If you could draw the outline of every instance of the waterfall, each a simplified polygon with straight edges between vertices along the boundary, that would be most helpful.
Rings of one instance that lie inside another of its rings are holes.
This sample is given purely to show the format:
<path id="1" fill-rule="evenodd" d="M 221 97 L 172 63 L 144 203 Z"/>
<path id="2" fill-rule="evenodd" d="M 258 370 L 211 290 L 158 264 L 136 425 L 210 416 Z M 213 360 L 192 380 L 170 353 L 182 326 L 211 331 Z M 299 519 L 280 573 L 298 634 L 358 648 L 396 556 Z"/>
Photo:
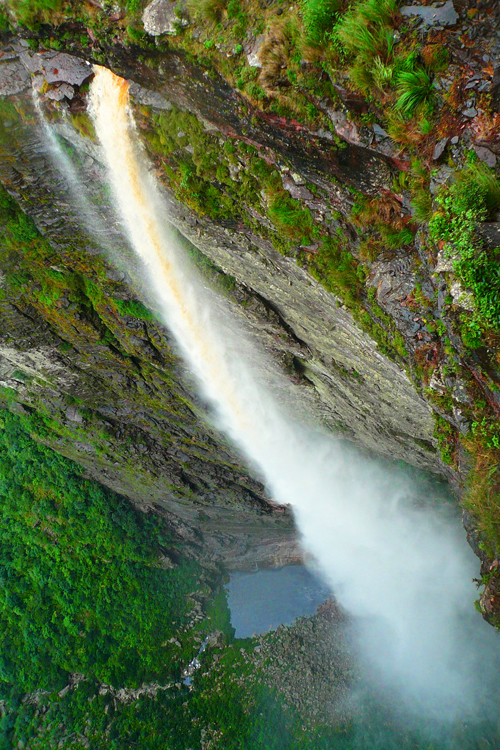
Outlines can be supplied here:
<path id="1" fill-rule="evenodd" d="M 428 711 L 461 713 L 470 705 L 478 671 L 487 667 L 481 646 L 497 636 L 473 609 L 475 561 L 456 516 L 450 510 L 407 502 L 412 489 L 403 478 L 389 475 L 386 468 L 337 439 L 320 434 L 296 422 L 293 410 L 278 399 L 273 384 L 264 382 L 263 355 L 233 322 L 230 308 L 206 289 L 170 230 L 165 205 L 138 140 L 128 100 L 128 83 L 103 67 L 95 66 L 95 77 L 91 86 L 91 113 L 107 166 L 118 212 L 161 313 L 201 391 L 211 405 L 218 428 L 230 438 L 265 483 L 275 501 L 292 506 L 305 550 L 311 553 L 340 603 L 357 621 L 364 656 L 414 704 L 418 702 Z"/>

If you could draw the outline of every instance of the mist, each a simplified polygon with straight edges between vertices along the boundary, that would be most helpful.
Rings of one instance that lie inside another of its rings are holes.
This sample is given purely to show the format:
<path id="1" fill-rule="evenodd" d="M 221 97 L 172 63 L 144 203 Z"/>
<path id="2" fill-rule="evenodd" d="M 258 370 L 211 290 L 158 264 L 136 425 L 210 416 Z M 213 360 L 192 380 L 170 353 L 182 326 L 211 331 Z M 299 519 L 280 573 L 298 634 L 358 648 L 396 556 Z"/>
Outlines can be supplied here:
<path id="1" fill-rule="evenodd" d="M 141 265 L 154 304 L 177 342 L 178 349 L 211 409 L 213 422 L 231 440 L 277 503 L 292 505 L 304 549 L 316 562 L 317 569 L 353 620 L 355 644 L 374 681 L 393 691 L 406 710 L 446 720 L 479 714 L 492 690 L 497 690 L 497 664 L 492 656 L 498 644 L 498 634 L 475 611 L 477 560 L 467 545 L 457 510 L 450 504 L 419 500 L 419 489 L 408 477 L 362 453 L 343 441 L 297 421 L 291 390 L 248 335 L 235 324 L 233 311 L 201 282 L 169 225 L 167 210 L 139 142 L 129 106 L 127 82 L 97 65 L 91 89 L 91 113 L 107 167 L 117 212 Z"/>

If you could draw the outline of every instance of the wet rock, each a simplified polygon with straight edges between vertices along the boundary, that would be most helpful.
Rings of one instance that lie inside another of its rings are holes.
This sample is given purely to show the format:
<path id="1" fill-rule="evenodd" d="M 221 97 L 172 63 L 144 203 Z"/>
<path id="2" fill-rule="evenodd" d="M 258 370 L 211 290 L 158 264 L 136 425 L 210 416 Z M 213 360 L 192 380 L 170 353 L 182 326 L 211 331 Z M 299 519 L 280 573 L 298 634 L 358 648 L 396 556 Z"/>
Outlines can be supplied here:
<path id="1" fill-rule="evenodd" d="M 428 27 L 439 26 L 451 26 L 455 25 L 458 19 L 458 14 L 455 9 L 452 0 L 449 0 L 441 6 L 436 4 L 427 6 L 414 5 L 408 6 L 403 6 L 400 10 L 401 15 L 408 17 L 415 16 L 421 19 L 423 24 Z"/>
<path id="2" fill-rule="evenodd" d="M 18 60 L 8 60 L 10 61 L 0 63 L 0 95 L 6 96 L 16 94 L 21 92 L 30 86 L 30 76 L 24 65 Z"/>
<path id="3" fill-rule="evenodd" d="M 299 200 L 310 201 L 314 199 L 313 195 L 303 184 L 299 184 L 293 179 L 293 175 L 285 173 L 282 176 L 283 187 L 287 190 L 294 199 Z"/>
<path id="4" fill-rule="evenodd" d="M 493 110 L 497 110 L 500 105 L 500 66 L 495 68 L 489 90 L 491 94 L 491 105 Z"/>
<path id="5" fill-rule="evenodd" d="M 478 113 L 476 108 L 474 107 L 469 107 L 463 110 L 462 109 L 462 114 L 466 117 L 470 119 L 476 117 Z"/>
<path id="6" fill-rule="evenodd" d="M 396 156 L 399 153 L 400 149 L 395 142 L 391 139 L 389 135 L 383 128 L 376 124 L 371 126 L 377 142 L 376 145 L 372 144 L 372 148 L 373 148 L 387 156 L 392 157 Z"/>
<path id="7" fill-rule="evenodd" d="M 360 129 L 347 115 L 343 110 L 338 110 L 328 109 L 328 115 L 335 129 L 335 132 L 345 141 L 358 145 L 369 146 L 373 139 L 369 130 L 365 129 Z M 365 130 L 368 132 L 368 138 L 363 131 Z"/>
<path id="8" fill-rule="evenodd" d="M 152 36 L 159 36 L 163 34 L 169 34 L 176 33 L 178 25 L 186 26 L 190 23 L 187 14 L 186 3 L 181 0 L 178 2 L 170 2 L 170 0 L 153 0 L 145 9 L 142 16 L 143 23 L 146 33 Z"/>

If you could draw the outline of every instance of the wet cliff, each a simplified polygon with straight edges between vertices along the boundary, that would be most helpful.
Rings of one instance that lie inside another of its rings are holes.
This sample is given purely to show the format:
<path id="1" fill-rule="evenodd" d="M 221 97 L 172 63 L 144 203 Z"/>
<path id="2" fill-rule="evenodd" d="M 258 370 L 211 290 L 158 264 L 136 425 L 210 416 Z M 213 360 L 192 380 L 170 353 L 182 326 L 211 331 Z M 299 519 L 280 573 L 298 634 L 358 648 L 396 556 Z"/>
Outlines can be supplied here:
<path id="1" fill-rule="evenodd" d="M 1 320 L 1 366 L 4 397 L 13 409 L 29 411 L 38 437 L 85 465 L 91 474 L 146 508 L 161 511 L 197 554 L 238 565 L 281 562 L 297 557 L 288 509 L 276 508 L 230 449 L 202 418 L 207 409 L 194 392 L 165 330 L 145 304 L 148 299 L 103 187 L 103 169 L 85 108 L 91 61 L 106 65 L 130 81 L 135 118 L 147 157 L 163 187 L 169 213 L 193 259 L 288 378 L 308 416 L 372 451 L 447 475 L 467 505 L 466 526 L 491 589 L 483 601 L 484 611 L 495 606 L 496 515 L 498 444 L 498 322 L 492 266 L 496 261 L 498 234 L 495 169 L 498 146 L 498 47 L 493 10 L 456 2 L 428 22 L 415 5 L 384 20 L 396 45 L 411 47 L 416 76 L 429 81 L 418 109 L 398 109 L 403 83 L 390 83 L 397 65 L 386 59 L 385 81 L 354 78 L 357 57 L 345 41 L 341 56 L 322 50 L 320 43 L 298 48 L 295 30 L 307 21 L 305 15 L 274 2 L 237 11 L 222 4 L 211 14 L 194 4 L 184 7 L 157 0 L 146 7 L 119 10 L 97 5 L 7 16 L 0 76 L 3 97 L 0 177 L 4 186 Z M 473 192 L 478 209 L 466 204 L 463 217 L 455 208 Z M 481 262 L 466 262 L 470 248 Z M 460 247 L 459 235 L 468 237 L 469 247 Z"/>

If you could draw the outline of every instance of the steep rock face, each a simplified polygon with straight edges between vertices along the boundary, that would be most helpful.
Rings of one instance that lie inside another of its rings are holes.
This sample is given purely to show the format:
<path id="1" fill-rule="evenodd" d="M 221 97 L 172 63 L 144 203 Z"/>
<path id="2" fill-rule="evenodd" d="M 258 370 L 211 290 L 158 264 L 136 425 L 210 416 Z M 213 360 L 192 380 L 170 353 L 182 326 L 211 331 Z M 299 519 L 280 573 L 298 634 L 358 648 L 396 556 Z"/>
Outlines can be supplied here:
<path id="1" fill-rule="evenodd" d="M 438 469 L 432 441 L 433 424 L 430 409 L 418 395 L 404 372 L 380 352 L 369 336 L 362 332 L 338 298 L 328 292 L 291 258 L 284 257 L 275 250 L 270 240 L 246 229 L 223 226 L 198 215 L 180 202 L 167 190 L 165 195 L 169 208 L 169 216 L 185 236 L 225 274 L 235 280 L 250 326 L 282 362 L 288 362 L 305 387 L 299 398 L 308 402 L 328 427 L 336 427 L 366 447 L 425 468 Z M 61 234 L 38 191 L 51 192 L 50 180 L 40 179 L 51 167 L 34 163 L 34 152 L 40 155 L 48 146 L 39 128 L 40 143 L 26 143 L 16 155 L 16 163 L 25 164 L 24 184 L 17 184 L 15 189 L 26 197 L 27 184 L 34 195 L 29 209 L 42 231 L 57 242 Z M 84 142 L 65 122 L 54 127 L 80 151 L 87 151 L 88 167 L 83 176 L 90 193 L 102 192 L 103 171 L 95 160 L 99 153 L 93 144 Z M 382 160 L 382 166 L 372 171 L 372 162 L 360 162 L 353 173 L 359 183 L 383 180 L 387 164 Z M 170 89 L 158 82 L 152 94 L 160 92 L 166 101 L 179 101 L 176 78 Z M 205 111 L 209 100 L 215 112 L 214 90 L 209 89 L 197 94 L 203 102 L 195 112 Z M 145 88 L 135 88 L 136 100 L 152 101 Z M 193 92 L 199 90 L 193 82 L 194 72 L 186 79 L 181 68 L 177 81 L 191 81 Z M 4 182 L 14 187 L 16 176 L 4 173 Z M 123 237 L 109 238 L 114 245 L 127 244 Z M 42 67 L 31 61 L 31 68 Z M 36 131 L 29 137 L 37 139 Z M 219 118 L 226 113 L 217 111 Z M 191 108 L 197 101 L 190 101 Z"/>
<path id="2" fill-rule="evenodd" d="M 161 42 L 144 45 L 148 54 L 119 42 L 120 28 L 113 42 L 93 41 L 95 56 L 131 81 L 138 126 L 159 180 L 163 183 L 172 221 L 212 263 L 209 273 L 213 280 L 226 281 L 225 292 L 238 306 L 236 314 L 242 318 L 282 368 L 290 372 L 307 412 L 368 448 L 434 470 L 444 470 L 457 482 L 468 470 L 468 458 L 453 434 L 468 431 L 461 404 L 468 400 L 462 376 L 450 370 L 445 349 L 452 344 L 464 353 L 457 336 L 442 315 L 448 289 L 422 232 L 416 236 L 413 255 L 406 246 L 377 258 L 348 279 L 362 288 L 355 305 L 347 302 L 370 329 L 387 335 L 395 365 L 359 327 L 336 293 L 342 281 L 330 284 L 324 271 L 326 250 L 340 234 L 343 250 L 336 262 L 341 267 L 347 255 L 358 259 L 365 236 L 351 220 L 352 207 L 360 192 L 386 215 L 410 218 L 408 195 L 394 193 L 394 176 L 410 166 L 383 128 L 358 126 L 349 119 L 352 111 L 367 111 L 359 96 L 337 85 L 342 109 L 324 108 L 334 128 L 315 130 L 293 119 L 262 111 L 209 65 Z M 52 191 L 55 177 L 36 161 L 47 148 L 46 140 L 34 136 L 30 143 L 21 137 L 14 159 L 25 166 L 19 171 L 8 148 L 2 169 L 3 183 L 58 248 L 75 246 L 75 230 L 80 236 L 77 244 L 92 255 L 99 250 L 82 228 L 68 230 L 71 205 L 56 204 L 49 212 L 43 202 Z M 73 127 L 92 135 L 84 120 L 85 93 L 78 91 L 63 97 L 63 113 L 51 110 L 54 127 L 80 155 L 80 177 L 98 195 L 104 174 L 92 138 L 81 138 Z M 21 96 L 27 85 L 25 54 L 19 46 L 6 48 L 4 93 Z M 434 424 L 431 408 L 407 378 L 404 367 L 427 388 L 427 397 L 440 417 L 438 436 L 441 449 L 453 450 L 453 468 L 444 467 L 435 451 Z M 281 209 L 286 196 L 308 211 L 294 220 L 311 224 L 303 239 Z M 467 366 L 494 407 L 496 396 L 490 380 L 467 354 Z M 131 283 L 137 286 L 132 296 L 147 298 L 134 276 L 121 272 L 118 295 L 127 300 Z M 126 245 L 104 210 L 105 232 L 112 246 Z M 70 27 L 64 30 L 66 48 L 85 56 Z M 145 347 L 128 336 L 127 345 L 139 363 L 143 363 Z M 243 195 L 248 174 L 263 176 L 263 190 L 252 187 Z M 48 82 L 42 92 L 52 100 L 64 81 Z M 434 178 L 434 193 L 449 177 L 444 166 Z M 114 380 L 114 364 L 107 367 L 102 388 Z M 215 210 L 213 202 L 234 201 L 226 211 Z M 432 310 L 440 325 L 428 324 L 426 310 Z M 102 323 L 106 313 L 98 303 L 94 309 Z M 451 390 L 454 394 L 451 408 L 442 397 Z M 443 346 L 440 338 L 445 330 L 451 343 Z M 207 147 L 206 161 L 199 155 Z M 217 191 L 213 201 L 208 189 Z M 150 414 L 140 426 L 149 425 Z M 191 491 L 200 493 L 195 481 Z"/>
<path id="3" fill-rule="evenodd" d="M 299 559 L 290 513 L 269 503 L 260 485 L 250 478 L 231 451 L 204 422 L 203 407 L 191 389 L 183 367 L 172 350 L 168 333 L 151 315 L 141 320 L 132 305 L 139 295 L 147 302 L 147 293 L 134 276 L 134 260 L 107 205 L 103 191 L 104 171 L 95 145 L 77 131 L 69 117 L 55 123 L 52 132 L 59 136 L 62 153 L 37 118 L 24 78 L 24 93 L 18 90 L 16 106 L 22 117 L 11 107 L 3 117 L 1 177 L 4 186 L 39 228 L 43 250 L 23 258 L 22 243 L 2 255 L 2 269 L 8 280 L 17 273 L 26 273 L 25 287 L 7 283 L 1 305 L 0 372 L 13 409 L 27 410 L 45 423 L 38 435 L 53 447 L 83 464 L 92 475 L 145 508 L 162 512 L 195 553 L 210 562 L 224 560 L 228 565 L 279 564 Z M 293 261 L 277 253 L 272 244 L 256 235 L 245 236 L 194 214 L 166 190 L 171 219 L 211 262 L 210 275 L 241 319 L 281 368 L 290 372 L 296 394 L 306 413 L 373 450 L 436 470 L 430 410 L 400 368 L 378 351 L 374 342 L 362 332 L 338 300 Z M 35 76 L 50 63 L 21 53 Z M 94 206 L 78 195 L 78 179 L 96 199 Z M 68 179 L 66 158 L 76 171 Z M 137 87 L 137 99 L 150 95 Z M 119 253 L 128 259 L 120 266 Z M 47 291 L 52 282 L 58 290 Z"/>

